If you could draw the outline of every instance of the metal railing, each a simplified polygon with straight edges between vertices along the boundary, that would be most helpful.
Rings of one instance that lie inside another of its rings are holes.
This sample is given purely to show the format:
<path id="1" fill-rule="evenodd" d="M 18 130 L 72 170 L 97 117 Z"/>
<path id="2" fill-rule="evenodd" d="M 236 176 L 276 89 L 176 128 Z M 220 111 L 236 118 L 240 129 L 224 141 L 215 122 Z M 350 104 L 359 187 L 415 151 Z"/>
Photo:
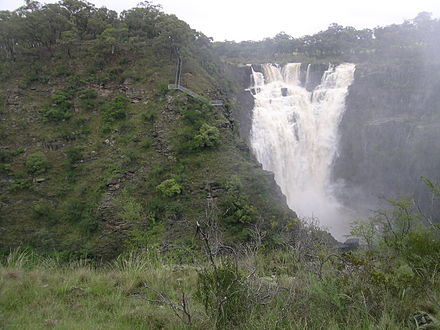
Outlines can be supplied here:
<path id="1" fill-rule="evenodd" d="M 191 90 L 180 85 L 173 84 L 169 84 L 168 87 L 168 89 L 173 90 L 179 90 L 190 96 L 201 100 L 209 103 L 210 105 L 215 106 L 223 106 L 224 104 L 225 103 L 221 100 L 209 100 L 199 94 L 196 93 Z"/>

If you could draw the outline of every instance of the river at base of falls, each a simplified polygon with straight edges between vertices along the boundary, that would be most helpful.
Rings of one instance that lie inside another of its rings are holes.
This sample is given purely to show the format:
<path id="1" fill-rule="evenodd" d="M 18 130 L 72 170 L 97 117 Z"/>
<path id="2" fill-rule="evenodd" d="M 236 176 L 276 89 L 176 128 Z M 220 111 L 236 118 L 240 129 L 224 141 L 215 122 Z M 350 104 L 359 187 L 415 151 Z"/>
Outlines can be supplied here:
<path id="1" fill-rule="evenodd" d="M 322 227 L 329 230 L 336 239 L 342 240 L 349 231 L 349 225 L 355 215 L 339 203 L 335 196 L 336 186 L 330 180 L 332 165 L 338 146 L 338 127 L 345 110 L 345 99 L 354 76 L 355 65 L 348 63 L 332 66 L 323 74 L 321 82 L 311 93 L 305 89 L 307 81 L 302 85 L 300 79 L 301 63 L 290 63 L 281 68 L 273 64 L 262 64 L 263 72 L 256 72 L 252 67 L 251 88 L 255 102 L 253 113 L 251 135 L 251 144 L 253 152 L 265 170 L 271 171 L 287 200 L 288 206 L 303 218 L 317 220 Z"/>

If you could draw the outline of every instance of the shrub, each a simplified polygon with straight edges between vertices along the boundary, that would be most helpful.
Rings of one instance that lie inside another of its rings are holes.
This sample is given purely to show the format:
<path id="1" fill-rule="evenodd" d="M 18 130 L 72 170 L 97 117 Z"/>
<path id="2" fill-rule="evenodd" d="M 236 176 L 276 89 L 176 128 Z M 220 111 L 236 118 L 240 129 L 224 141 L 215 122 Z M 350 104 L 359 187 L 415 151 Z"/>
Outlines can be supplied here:
<path id="1" fill-rule="evenodd" d="M 79 88 L 85 83 L 81 78 L 79 75 L 71 75 L 67 80 L 69 89 L 75 91 Z"/>
<path id="2" fill-rule="evenodd" d="M 38 175 L 46 172 L 49 166 L 49 164 L 48 160 L 46 156 L 43 152 L 36 152 L 27 156 L 26 161 L 26 167 L 29 173 L 33 174 L 34 175 Z"/>
<path id="3" fill-rule="evenodd" d="M 73 105 L 71 101 L 71 96 L 68 92 L 64 91 L 56 91 L 52 97 L 52 102 L 44 106 L 41 111 L 45 120 L 51 122 L 57 122 L 69 119 L 71 115 L 70 111 Z"/>
<path id="4" fill-rule="evenodd" d="M 50 222 L 54 222 L 55 221 L 57 217 L 56 213 L 54 209 L 50 203 L 40 203 L 36 204 L 32 207 L 33 215 L 36 219 L 41 219 L 46 220 Z"/>
<path id="5" fill-rule="evenodd" d="M 203 124 L 199 131 L 199 134 L 194 137 L 194 144 L 196 148 L 210 148 L 215 146 L 218 145 L 220 137 L 220 133 L 218 129 L 205 123 L 206 124 Z"/>
<path id="6" fill-rule="evenodd" d="M 26 190 L 32 187 L 32 180 L 28 178 L 17 177 L 12 185 L 11 184 L 10 190 L 13 191 L 17 191 Z"/>
<path id="7" fill-rule="evenodd" d="M 112 123 L 119 120 L 124 119 L 126 116 L 128 104 L 128 100 L 126 97 L 120 96 L 116 96 L 112 101 L 107 103 L 103 105 L 102 110 L 103 117 L 104 121 L 108 123 Z"/>
<path id="8" fill-rule="evenodd" d="M 155 109 L 150 109 L 145 113 L 144 112 L 143 117 L 144 121 L 149 122 L 154 122 L 157 116 L 157 110 Z"/>
<path id="9" fill-rule="evenodd" d="M 256 214 L 256 210 L 254 206 L 250 204 L 246 197 L 245 197 L 241 191 L 241 185 L 234 183 L 228 184 L 226 196 L 222 204 L 224 209 L 226 210 L 225 215 L 225 222 L 232 224 L 247 224 L 253 222 Z"/>
<path id="10" fill-rule="evenodd" d="M 68 149 L 66 153 L 67 155 L 67 159 L 68 163 L 73 164 L 74 164 L 81 160 L 83 156 L 82 151 L 82 147 L 78 146 L 76 146 Z"/>
<path id="11" fill-rule="evenodd" d="M 96 217 L 93 213 L 93 209 L 91 204 L 84 202 L 74 198 L 70 198 L 65 201 L 63 205 L 63 219 L 68 222 L 76 224 L 85 232 L 91 233 L 95 231 L 98 227 L 98 221 Z"/>
<path id="12" fill-rule="evenodd" d="M 198 282 L 198 289 L 196 293 L 196 298 L 203 303 L 206 311 L 211 317 L 218 328 L 230 328 L 244 323 L 248 318 L 250 314 L 252 305 L 250 301 L 250 295 L 248 295 L 248 286 L 244 276 L 235 264 L 227 260 L 219 265 L 210 269 L 206 269 L 199 273 Z"/>
<path id="13" fill-rule="evenodd" d="M 158 85 L 158 95 L 163 96 L 167 94 L 169 92 L 168 87 L 168 83 L 166 82 L 160 82 Z"/>
<path id="14" fill-rule="evenodd" d="M 13 166 L 9 163 L 12 159 L 14 157 L 24 152 L 24 148 L 19 148 L 15 150 L 1 149 L 0 150 L 0 173 L 4 172 L 5 173 L 11 171 L 12 167 Z"/>
<path id="15" fill-rule="evenodd" d="M 172 197 L 176 195 L 181 193 L 182 187 L 174 180 L 176 179 L 169 179 L 164 181 L 155 188 L 163 195 L 167 197 Z"/>
<path id="16" fill-rule="evenodd" d="M 92 110 L 96 108 L 98 104 L 99 103 L 97 98 L 98 96 L 97 92 L 93 89 L 85 89 L 81 90 L 78 96 L 80 101 L 81 106 L 86 110 Z"/>
<path id="17" fill-rule="evenodd" d="M 121 219 L 128 223 L 138 222 L 141 221 L 144 217 L 142 205 L 132 198 L 127 198 L 123 203 L 121 206 L 122 210 L 118 215 Z"/>
<path id="18" fill-rule="evenodd" d="M 144 138 L 140 143 L 140 147 L 144 150 L 149 150 L 153 144 L 153 142 L 151 138 L 147 136 L 147 137 Z"/>

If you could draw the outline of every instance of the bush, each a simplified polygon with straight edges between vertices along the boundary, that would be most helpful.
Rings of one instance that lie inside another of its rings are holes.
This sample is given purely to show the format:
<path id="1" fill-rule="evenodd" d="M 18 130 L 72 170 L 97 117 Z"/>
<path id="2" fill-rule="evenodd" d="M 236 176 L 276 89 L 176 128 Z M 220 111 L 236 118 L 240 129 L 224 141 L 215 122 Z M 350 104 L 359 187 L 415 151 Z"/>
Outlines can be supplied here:
<path id="1" fill-rule="evenodd" d="M 145 113 L 143 115 L 143 120 L 146 122 L 154 122 L 157 116 L 157 110 L 155 109 L 150 109 Z"/>
<path id="2" fill-rule="evenodd" d="M 218 129 L 205 123 L 206 124 L 203 124 L 199 131 L 199 134 L 194 137 L 194 144 L 195 148 L 210 148 L 215 146 L 218 145 L 220 137 L 220 133 Z"/>
<path id="3" fill-rule="evenodd" d="M 97 99 L 98 95 L 96 91 L 93 89 L 84 89 L 82 90 L 81 90 L 78 96 L 80 101 L 81 106 L 86 110 L 93 110 L 98 106 L 99 100 Z"/>
<path id="4" fill-rule="evenodd" d="M 73 164 L 74 164 L 80 161 L 83 158 L 82 149 L 83 151 L 82 147 L 78 146 L 76 146 L 68 149 L 66 153 L 67 155 L 67 159 L 68 163 Z"/>
<path id="5" fill-rule="evenodd" d="M 126 116 L 128 105 L 128 100 L 126 97 L 120 96 L 116 96 L 112 101 L 105 104 L 103 106 L 101 111 L 102 111 L 104 121 L 108 123 L 112 123 L 125 118 Z"/>
<path id="6" fill-rule="evenodd" d="M 38 175 L 46 172 L 49 167 L 49 163 L 48 160 L 46 156 L 43 152 L 36 152 L 27 156 L 26 160 L 26 164 L 25 164 L 28 171 L 30 173 L 34 175 Z"/>
<path id="7" fill-rule="evenodd" d="M 81 78 L 79 75 L 71 75 L 67 80 L 69 89 L 75 91 L 79 88 L 85 83 Z"/>
<path id="8" fill-rule="evenodd" d="M 206 311 L 211 317 L 215 323 L 217 328 L 231 328 L 246 322 L 250 314 L 252 305 L 248 293 L 248 286 L 243 275 L 239 270 L 237 266 L 230 261 L 226 260 L 219 265 L 211 269 L 207 269 L 199 273 L 198 282 L 198 289 L 196 293 L 196 298 L 203 303 Z"/>
<path id="9" fill-rule="evenodd" d="M 93 208 L 91 204 L 84 202 L 74 198 L 70 198 L 65 201 L 63 205 L 63 219 L 68 222 L 76 224 L 85 232 L 90 233 L 95 231 L 98 227 L 98 220 L 93 212 Z"/>
<path id="10" fill-rule="evenodd" d="M 225 215 L 225 221 L 230 224 L 246 224 L 251 223 L 255 220 L 256 211 L 255 207 L 251 205 L 245 196 L 241 191 L 241 185 L 233 183 L 235 184 L 228 184 L 226 196 L 222 204 L 223 208 L 226 210 Z"/>
<path id="11" fill-rule="evenodd" d="M 169 179 L 164 181 L 155 188 L 163 195 L 167 197 L 172 197 L 176 195 L 181 193 L 182 187 L 174 180 L 176 179 Z"/>
<path id="12" fill-rule="evenodd" d="M 52 97 L 52 102 L 43 107 L 41 111 L 45 120 L 51 122 L 58 122 L 64 120 L 68 120 L 71 116 L 70 111 L 73 105 L 71 101 L 71 96 L 69 92 L 63 91 L 57 91 Z"/>
<path id="13" fill-rule="evenodd" d="M 52 223 L 56 221 L 57 216 L 55 211 L 53 207 L 50 203 L 39 203 L 37 204 L 36 204 L 32 207 L 33 215 L 36 219 L 42 219 L 48 221 Z"/>

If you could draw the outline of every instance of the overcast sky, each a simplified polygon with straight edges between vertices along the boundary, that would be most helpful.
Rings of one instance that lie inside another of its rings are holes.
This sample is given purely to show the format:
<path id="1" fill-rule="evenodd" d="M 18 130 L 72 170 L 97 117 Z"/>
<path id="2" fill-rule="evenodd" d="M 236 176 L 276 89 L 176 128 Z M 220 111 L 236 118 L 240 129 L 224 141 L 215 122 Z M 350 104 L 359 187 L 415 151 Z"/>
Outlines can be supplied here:
<path id="1" fill-rule="evenodd" d="M 424 11 L 431 12 L 435 18 L 440 17 L 440 0 L 366 0 L 362 1 L 352 0 L 273 0 L 266 1 L 260 0 L 159 0 L 152 3 L 162 5 L 165 12 L 175 14 L 181 19 L 187 22 L 192 27 L 217 40 L 260 40 L 266 37 L 272 37 L 279 32 L 283 31 L 295 37 L 311 34 L 324 30 L 332 23 L 359 28 L 382 26 L 394 23 L 401 23 L 406 19 L 412 19 L 420 12 Z M 118 12 L 136 6 L 141 0 L 90 0 L 98 7 L 105 6 Z M 15 0 L 0 0 L 0 10 L 13 10 L 22 5 L 25 1 Z"/>

